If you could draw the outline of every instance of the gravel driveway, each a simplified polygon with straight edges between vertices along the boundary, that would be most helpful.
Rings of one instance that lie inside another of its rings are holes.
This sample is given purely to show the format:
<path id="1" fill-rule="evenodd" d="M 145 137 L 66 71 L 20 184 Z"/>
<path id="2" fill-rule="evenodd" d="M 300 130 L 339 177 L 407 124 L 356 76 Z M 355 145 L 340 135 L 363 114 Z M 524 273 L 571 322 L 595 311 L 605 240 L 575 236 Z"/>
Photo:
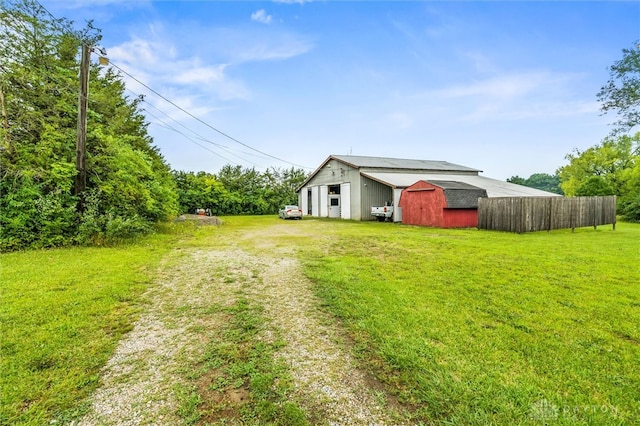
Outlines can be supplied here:
<path id="1" fill-rule="evenodd" d="M 132 331 L 123 338 L 103 372 L 102 385 L 92 397 L 90 410 L 78 424 L 83 425 L 175 425 L 184 422 L 176 413 L 176 384 L 185 382 L 183 365 L 200 357 L 204 347 L 202 330 L 220 327 L 225 319 L 223 314 L 212 314 L 212 307 L 232 306 L 241 286 L 245 295 L 262 305 L 269 324 L 287 342 L 277 355 L 288 365 L 294 384 L 293 397 L 303 409 L 328 425 L 375 425 L 394 424 L 380 386 L 358 369 L 342 331 L 333 318 L 319 308 L 320 304 L 312 293 L 311 284 L 302 274 L 299 263 L 291 254 L 291 245 L 274 243 L 274 236 L 300 236 L 320 230 L 324 222 L 300 221 L 293 223 L 281 221 L 269 226 L 245 232 L 211 232 L 217 240 L 216 249 L 196 248 L 178 249 L 166 259 L 158 280 L 145 294 L 146 305 Z"/>

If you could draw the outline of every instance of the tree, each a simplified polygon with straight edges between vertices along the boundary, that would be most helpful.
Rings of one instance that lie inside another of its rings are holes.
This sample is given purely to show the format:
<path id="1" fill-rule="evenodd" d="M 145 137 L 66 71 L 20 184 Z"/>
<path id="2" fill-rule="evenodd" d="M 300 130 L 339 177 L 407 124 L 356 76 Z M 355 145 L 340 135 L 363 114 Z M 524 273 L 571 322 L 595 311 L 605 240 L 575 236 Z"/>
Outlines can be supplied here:
<path id="1" fill-rule="evenodd" d="M 553 175 L 545 173 L 536 173 L 525 179 L 519 176 L 514 176 L 508 179 L 507 182 L 513 183 L 557 194 L 563 194 L 562 190 L 560 187 L 560 179 L 557 174 Z"/>
<path id="2" fill-rule="evenodd" d="M 636 126 L 640 123 L 640 41 L 636 41 L 631 48 L 622 50 L 623 54 L 622 59 L 618 60 L 609 68 L 610 72 L 610 77 L 606 85 L 602 87 L 597 95 L 598 100 L 602 103 L 601 109 L 605 114 L 609 112 L 615 112 L 619 118 L 614 124 L 615 126 L 614 133 L 618 134 L 631 131 Z"/>
<path id="3" fill-rule="evenodd" d="M 196 209 L 200 208 L 209 209 L 213 215 L 221 215 L 228 214 L 229 205 L 231 204 L 231 197 L 228 190 L 216 179 L 215 175 L 207 173 L 202 171 L 197 173 L 180 171 L 173 171 L 172 174 L 175 181 L 178 193 L 180 210 L 181 213 L 194 213 Z"/>
<path id="4" fill-rule="evenodd" d="M 182 213 L 192 212 L 197 208 L 208 208 L 216 215 L 258 214 L 276 214 L 282 205 L 297 203 L 296 189 L 306 178 L 306 174 L 303 170 L 292 168 L 288 169 L 270 168 L 262 174 L 251 167 L 244 169 L 240 166 L 226 165 L 215 175 L 204 172 L 195 172 L 174 171 L 173 175 L 177 188 L 180 200 L 180 209 Z"/>
<path id="5" fill-rule="evenodd" d="M 622 196 L 627 192 L 626 183 L 629 175 L 629 171 L 637 167 L 640 150 L 640 132 L 632 137 L 626 135 L 606 138 L 601 144 L 591 147 L 584 151 L 580 151 L 576 149 L 565 157 L 569 162 L 569 164 L 559 168 L 558 173 L 564 193 L 569 196 L 575 196 L 578 188 L 586 182 L 591 176 L 601 176 L 612 188 L 615 195 Z"/>
<path id="6" fill-rule="evenodd" d="M 565 157 L 570 163 L 558 169 L 562 188 L 567 196 L 586 195 L 618 195 L 618 210 L 626 219 L 630 220 L 640 214 L 634 210 L 640 206 L 638 202 L 640 191 L 640 133 L 636 133 L 633 137 L 625 135 L 607 138 L 600 144 L 583 151 L 576 150 Z"/>
<path id="7" fill-rule="evenodd" d="M 100 40 L 100 31 L 89 24 L 80 32 L 69 31 L 70 23 L 65 20 L 53 20 L 36 0 L 17 0 L 3 2 L 0 12 L 0 121 L 0 248 L 44 247 L 130 236 L 148 230 L 154 222 L 172 216 L 177 211 L 177 196 L 169 168 L 147 133 L 147 124 L 138 107 L 139 99 L 130 100 L 124 95 L 125 87 L 120 76 L 109 70 L 102 73 L 94 63 L 90 73 L 90 98 L 88 115 L 87 156 L 88 179 L 86 195 L 87 205 L 84 212 L 75 211 L 78 200 L 72 191 L 75 174 L 75 150 L 78 86 L 78 51 L 82 43 L 94 44 Z"/>
<path id="8" fill-rule="evenodd" d="M 606 196 L 615 195 L 615 191 L 613 188 L 605 178 L 601 176 L 591 176 L 578 187 L 575 194 L 577 196 Z"/>

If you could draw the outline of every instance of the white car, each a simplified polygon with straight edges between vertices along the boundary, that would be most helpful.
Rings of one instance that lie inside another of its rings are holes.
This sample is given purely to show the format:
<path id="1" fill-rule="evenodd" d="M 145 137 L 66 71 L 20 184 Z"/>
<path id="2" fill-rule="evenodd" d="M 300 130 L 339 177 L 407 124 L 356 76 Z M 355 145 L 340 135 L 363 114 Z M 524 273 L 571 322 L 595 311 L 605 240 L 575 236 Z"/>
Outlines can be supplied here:
<path id="1" fill-rule="evenodd" d="M 296 205 L 285 205 L 284 208 L 280 209 L 279 212 L 279 218 L 286 219 L 302 219 L 302 210 Z"/>

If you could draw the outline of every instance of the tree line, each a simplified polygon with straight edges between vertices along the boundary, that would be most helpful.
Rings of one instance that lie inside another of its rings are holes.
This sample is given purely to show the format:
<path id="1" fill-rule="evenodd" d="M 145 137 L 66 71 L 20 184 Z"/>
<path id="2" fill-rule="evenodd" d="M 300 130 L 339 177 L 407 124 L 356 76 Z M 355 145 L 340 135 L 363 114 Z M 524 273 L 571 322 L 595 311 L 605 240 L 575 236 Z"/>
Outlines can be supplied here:
<path id="1" fill-rule="evenodd" d="M 89 69 L 90 93 L 88 103 L 86 164 L 87 172 L 86 190 L 80 194 L 74 192 L 78 93 L 79 51 L 82 44 L 97 45 L 102 33 L 89 22 L 77 32 L 66 19 L 56 20 L 34 0 L 5 0 L 0 7 L 0 186 L 0 250 L 14 250 L 29 247 L 49 247 L 76 244 L 100 244 L 149 232 L 154 224 L 200 208 L 208 209 L 215 215 L 274 214 L 282 204 L 296 203 L 295 189 L 307 178 L 304 170 L 271 168 L 264 172 L 227 164 L 217 173 L 176 171 L 171 169 L 149 135 L 140 97 L 127 97 L 124 81 L 119 73 L 92 62 Z M 598 145 L 583 151 L 575 151 L 567 155 L 568 164 L 560 168 L 555 176 L 534 175 L 526 179 L 515 176 L 512 181 L 568 195 L 618 195 L 620 211 L 627 220 L 640 221 L 640 134 L 629 136 L 640 120 L 640 54 L 637 45 L 623 51 L 623 58 L 611 67 L 611 78 L 598 95 L 604 111 L 617 113 L 616 132 Z"/>

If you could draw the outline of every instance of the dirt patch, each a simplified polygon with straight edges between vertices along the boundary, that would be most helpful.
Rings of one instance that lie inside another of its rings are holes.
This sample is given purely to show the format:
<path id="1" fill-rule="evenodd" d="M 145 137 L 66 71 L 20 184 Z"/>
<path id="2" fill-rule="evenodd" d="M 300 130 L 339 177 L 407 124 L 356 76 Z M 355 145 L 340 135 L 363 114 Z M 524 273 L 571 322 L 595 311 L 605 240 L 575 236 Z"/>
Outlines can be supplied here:
<path id="1" fill-rule="evenodd" d="M 178 222 L 190 221 L 195 223 L 198 225 L 208 225 L 219 226 L 223 223 L 220 219 L 214 216 L 201 215 L 189 214 L 183 214 L 178 217 L 173 221 Z"/>

